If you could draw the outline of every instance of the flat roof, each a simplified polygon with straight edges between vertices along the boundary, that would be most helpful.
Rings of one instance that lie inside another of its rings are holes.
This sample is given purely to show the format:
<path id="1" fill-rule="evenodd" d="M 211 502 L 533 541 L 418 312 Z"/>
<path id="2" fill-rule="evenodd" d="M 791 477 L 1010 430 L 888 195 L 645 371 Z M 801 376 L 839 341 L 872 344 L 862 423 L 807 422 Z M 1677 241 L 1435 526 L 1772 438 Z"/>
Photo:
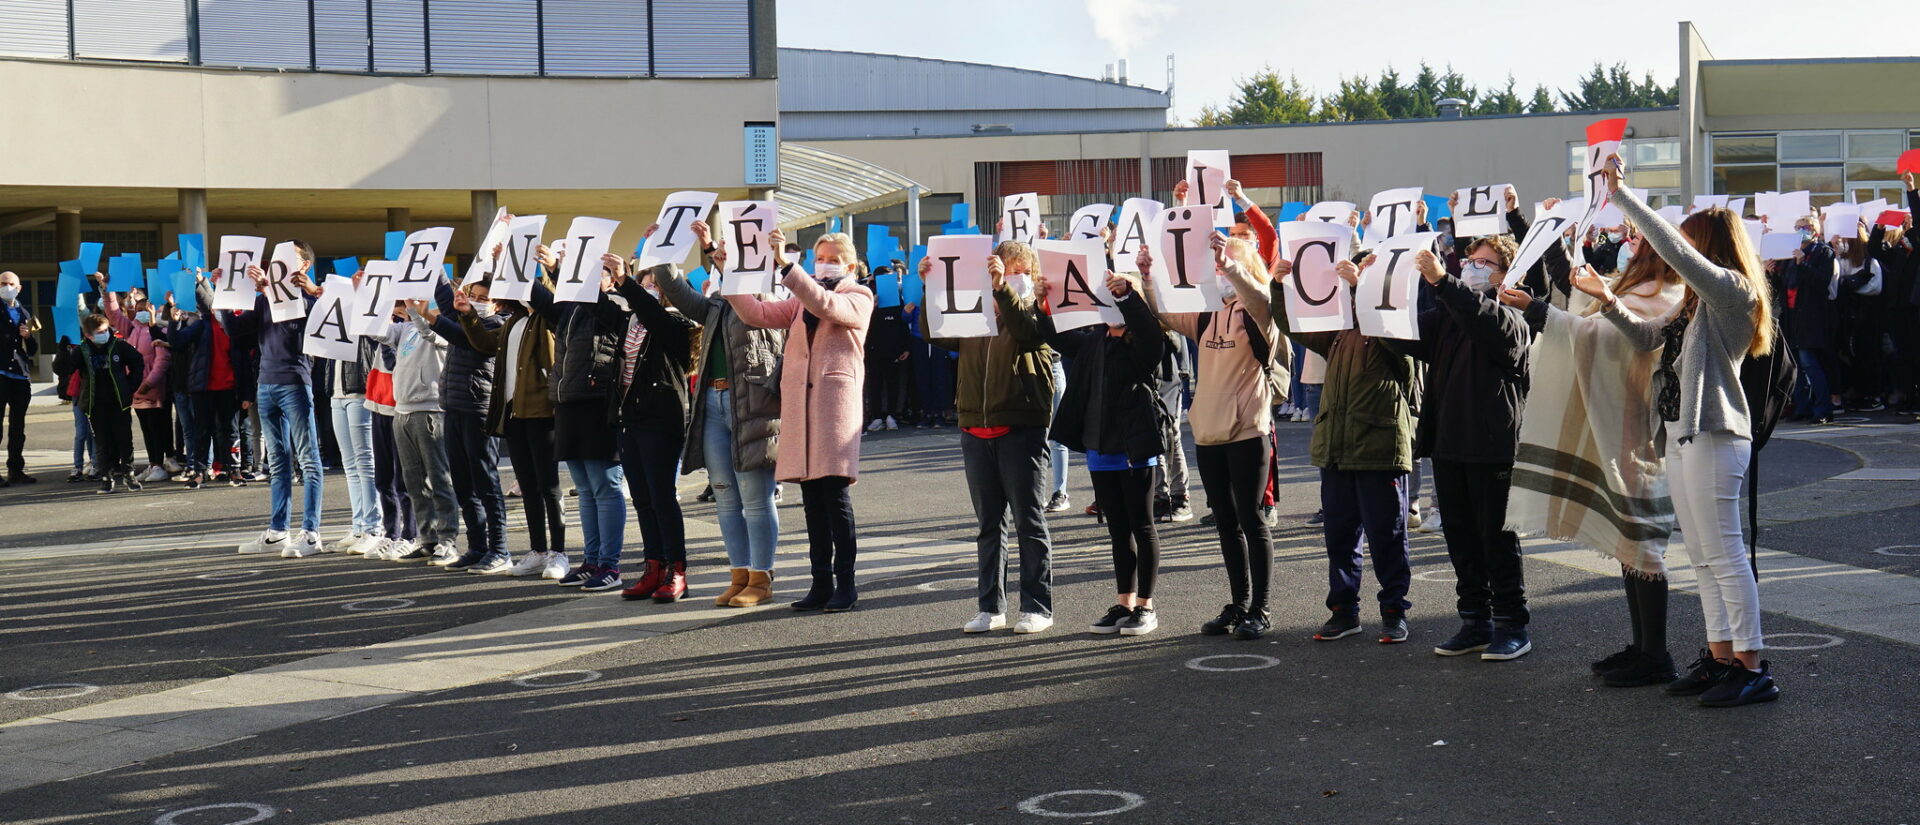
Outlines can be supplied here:
<path id="1" fill-rule="evenodd" d="M 838 140 L 923 140 L 969 138 L 991 138 L 1160 132 L 1194 132 L 1317 127 L 1341 127 L 1371 125 L 1420 124 L 1487 121 L 1530 118 L 1571 117 L 1599 118 L 1640 113 L 1678 111 L 1678 106 L 1565 112 L 1474 115 L 1461 118 L 1416 118 L 1381 120 L 1256 124 L 1240 124 L 1216 126 L 1171 126 L 1149 129 L 1126 129 L 988 132 L 956 135 L 899 135 L 839 138 L 806 138 L 801 142 L 814 143 Z"/>

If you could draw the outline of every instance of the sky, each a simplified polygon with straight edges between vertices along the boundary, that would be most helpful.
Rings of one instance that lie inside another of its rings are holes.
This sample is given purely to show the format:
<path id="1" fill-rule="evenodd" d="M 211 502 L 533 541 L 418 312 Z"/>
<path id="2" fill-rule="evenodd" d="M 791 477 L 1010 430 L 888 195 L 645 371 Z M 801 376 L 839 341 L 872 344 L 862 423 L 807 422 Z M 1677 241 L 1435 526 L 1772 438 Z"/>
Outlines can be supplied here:
<path id="1" fill-rule="evenodd" d="M 1905 0 L 1860 7 L 1837 17 L 1806 0 L 1617 0 L 1596 6 L 1531 0 L 1333 3 L 1322 0 L 1017 0 L 777 0 L 780 46 L 875 52 L 993 64 L 1099 78 L 1104 64 L 1129 57 L 1132 83 L 1165 89 L 1167 55 L 1175 57 L 1174 116 L 1189 124 L 1204 104 L 1226 105 L 1238 79 L 1268 67 L 1297 77 L 1317 95 L 1333 92 L 1342 76 L 1373 75 L 1390 65 L 1408 77 L 1423 59 L 1436 67 L 1452 66 L 1479 88 L 1501 88 L 1510 73 L 1523 100 L 1539 82 L 1552 89 L 1571 88 L 1595 63 L 1625 63 L 1637 76 L 1648 71 L 1669 84 L 1677 77 L 1678 21 L 1691 20 L 1718 59 L 1891 56 L 1920 53 L 1920 3 Z"/>

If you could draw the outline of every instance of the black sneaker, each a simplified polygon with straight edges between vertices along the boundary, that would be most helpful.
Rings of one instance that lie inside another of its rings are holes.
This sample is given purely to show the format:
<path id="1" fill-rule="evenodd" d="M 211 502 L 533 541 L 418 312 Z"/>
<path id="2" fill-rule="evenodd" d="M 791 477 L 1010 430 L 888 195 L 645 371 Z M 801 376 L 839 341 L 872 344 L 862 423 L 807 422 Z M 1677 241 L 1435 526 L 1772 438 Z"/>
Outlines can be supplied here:
<path id="1" fill-rule="evenodd" d="M 1167 520 L 1174 523 L 1183 523 L 1193 519 L 1194 515 L 1187 496 L 1180 496 L 1173 499 Z"/>
<path id="2" fill-rule="evenodd" d="M 1400 612 L 1383 613 L 1381 634 L 1378 639 L 1379 644 L 1396 644 L 1406 642 L 1409 637 L 1409 629 L 1405 614 Z"/>
<path id="3" fill-rule="evenodd" d="M 1116 604 L 1100 619 L 1091 624 L 1089 629 L 1093 633 L 1099 635 L 1109 635 L 1118 633 L 1121 628 L 1121 622 L 1132 617 L 1134 611 L 1130 608 Z"/>
<path id="4" fill-rule="evenodd" d="M 20 472 L 10 472 L 7 477 L 8 484 L 30 484 L 37 483 L 37 479 L 30 475 Z"/>
<path id="5" fill-rule="evenodd" d="M 1120 634 L 1127 636 L 1136 636 L 1148 634 L 1157 629 L 1157 615 L 1153 609 L 1143 606 L 1138 606 L 1133 609 L 1129 618 L 1120 623 Z"/>
<path id="6" fill-rule="evenodd" d="M 117 492 L 114 480 L 110 475 L 102 479 L 99 487 L 96 491 L 97 494 L 112 494 Z"/>
<path id="7" fill-rule="evenodd" d="M 1769 662 L 1763 661 L 1757 671 L 1747 669 L 1743 667 L 1730 667 L 1720 681 L 1699 696 L 1698 703 L 1705 707 L 1726 708 L 1771 701 L 1779 698 L 1780 690 L 1771 678 Z"/>
<path id="8" fill-rule="evenodd" d="M 1636 661 L 1640 658 L 1641 652 L 1637 645 L 1630 644 L 1622 650 L 1590 664 L 1592 675 L 1597 677 Z"/>
<path id="9" fill-rule="evenodd" d="M 395 562 L 410 563 L 425 562 L 433 557 L 428 546 L 424 544 L 417 544 L 406 554 L 393 558 Z"/>
<path id="10" fill-rule="evenodd" d="M 596 574 L 597 568 L 593 565 L 583 564 L 573 568 L 557 581 L 558 585 L 563 587 L 580 586 L 587 580 Z"/>
<path id="11" fill-rule="evenodd" d="M 88 475 L 78 470 L 76 470 L 68 476 L 67 483 L 80 483 L 88 480 Z"/>
<path id="12" fill-rule="evenodd" d="M 581 585 L 582 591 L 596 592 L 619 589 L 623 587 L 623 583 L 620 572 L 617 566 L 595 568 L 593 575 L 584 580 Z"/>
<path id="13" fill-rule="evenodd" d="M 1246 610 L 1241 621 L 1234 629 L 1233 635 L 1237 640 L 1253 640 L 1264 636 L 1271 628 L 1270 620 L 1266 610 L 1259 608 L 1253 608 Z"/>
<path id="14" fill-rule="evenodd" d="M 1664 688 L 1667 694 L 1678 696 L 1701 695 L 1711 688 L 1725 676 L 1731 666 L 1714 658 L 1709 651 L 1702 649 L 1697 659 L 1690 665 L 1687 673 L 1672 681 Z"/>
<path id="15" fill-rule="evenodd" d="M 140 491 L 143 487 L 143 483 L 133 474 L 131 472 L 121 474 L 121 483 L 127 491 Z"/>
<path id="16" fill-rule="evenodd" d="M 1233 631 L 1243 620 L 1245 616 L 1244 609 L 1234 604 L 1225 605 L 1217 617 L 1203 624 L 1201 628 L 1202 634 L 1214 636 L 1225 635 Z"/>
<path id="17" fill-rule="evenodd" d="M 1052 513 L 1066 511 L 1070 506 L 1070 498 L 1064 493 L 1054 493 L 1045 506 L 1045 512 Z"/>
<path id="18" fill-rule="evenodd" d="M 696 497 L 696 501 L 703 503 L 710 503 L 715 501 L 714 493 L 710 484 L 701 491 Z"/>
<path id="19" fill-rule="evenodd" d="M 1200 521 L 1203 526 L 1208 526 L 1210 527 L 1217 526 L 1217 520 L 1213 512 L 1210 511 L 1201 517 Z"/>
<path id="20" fill-rule="evenodd" d="M 1336 613 L 1311 636 L 1315 641 L 1332 641 L 1360 633 L 1361 629 L 1357 614 L 1342 611 Z"/>
<path id="21" fill-rule="evenodd" d="M 1491 642 L 1481 654 L 1482 661 L 1506 661 L 1519 658 L 1532 651 L 1529 635 L 1524 625 L 1510 625 L 1506 626 L 1496 625 Z"/>
<path id="22" fill-rule="evenodd" d="M 1607 687 L 1620 688 L 1644 687 L 1672 682 L 1677 676 L 1672 657 L 1663 650 L 1657 654 L 1636 650 L 1634 657 L 1616 667 L 1601 674 L 1602 684 Z"/>
<path id="23" fill-rule="evenodd" d="M 1434 653 L 1443 656 L 1460 656 L 1485 650 L 1491 641 L 1493 631 L 1490 623 L 1483 621 L 1466 621 L 1451 638 L 1432 649 Z"/>
<path id="24" fill-rule="evenodd" d="M 445 569 L 452 571 L 462 571 L 472 568 L 488 555 L 486 552 L 470 550 L 464 553 L 451 563 L 445 565 Z"/>
<path id="25" fill-rule="evenodd" d="M 1311 526 L 1323 525 L 1326 519 L 1324 509 L 1322 509 L 1307 519 L 1306 523 Z"/>

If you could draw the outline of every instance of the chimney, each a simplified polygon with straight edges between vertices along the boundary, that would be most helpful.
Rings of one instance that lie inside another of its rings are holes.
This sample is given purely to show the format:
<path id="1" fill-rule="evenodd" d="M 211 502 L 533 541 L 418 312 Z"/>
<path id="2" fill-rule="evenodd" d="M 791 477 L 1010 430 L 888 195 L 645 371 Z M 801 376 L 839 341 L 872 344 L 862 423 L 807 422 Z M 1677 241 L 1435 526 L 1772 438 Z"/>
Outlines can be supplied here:
<path id="1" fill-rule="evenodd" d="M 1458 98 L 1446 98 L 1436 102 L 1439 119 L 1463 119 L 1466 101 Z"/>
<path id="2" fill-rule="evenodd" d="M 1116 65 L 1117 75 L 1117 82 L 1121 85 L 1128 85 L 1129 78 L 1128 63 L 1127 59 L 1123 58 L 1118 60 Z"/>
<path id="3" fill-rule="evenodd" d="M 1101 78 L 1102 82 L 1112 82 L 1115 76 L 1115 66 L 1111 63 L 1103 65 L 1103 72 Z"/>

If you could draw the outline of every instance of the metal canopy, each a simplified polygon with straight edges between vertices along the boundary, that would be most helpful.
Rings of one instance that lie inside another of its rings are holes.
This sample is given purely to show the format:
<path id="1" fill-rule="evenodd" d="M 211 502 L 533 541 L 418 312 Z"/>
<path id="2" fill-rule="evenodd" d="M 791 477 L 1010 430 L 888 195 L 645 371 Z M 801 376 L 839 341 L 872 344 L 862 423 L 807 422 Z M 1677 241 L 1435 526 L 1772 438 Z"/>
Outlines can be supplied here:
<path id="1" fill-rule="evenodd" d="M 907 202 L 925 191 L 917 182 L 890 170 L 857 159 L 811 146 L 782 142 L 779 153 L 781 187 L 772 195 L 778 205 L 782 229 L 792 230 L 824 223 L 837 216 L 868 211 Z"/>

